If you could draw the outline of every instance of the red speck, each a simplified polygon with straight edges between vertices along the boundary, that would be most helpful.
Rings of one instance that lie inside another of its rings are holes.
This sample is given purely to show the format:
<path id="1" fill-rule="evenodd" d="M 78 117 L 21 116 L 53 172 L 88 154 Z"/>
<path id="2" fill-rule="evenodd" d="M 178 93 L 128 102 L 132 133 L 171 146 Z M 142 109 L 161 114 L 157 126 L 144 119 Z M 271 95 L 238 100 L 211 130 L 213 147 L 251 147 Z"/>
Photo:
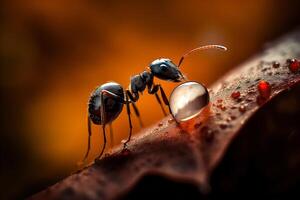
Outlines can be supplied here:
<path id="1" fill-rule="evenodd" d="M 271 91 L 271 87 L 269 83 L 263 80 L 261 81 L 260 81 L 257 87 L 259 92 L 260 96 L 266 99 L 270 97 Z"/>
<path id="2" fill-rule="evenodd" d="M 218 99 L 217 101 L 218 103 L 222 103 L 223 100 L 222 99 Z"/>
<path id="3" fill-rule="evenodd" d="M 238 99 L 240 96 L 240 92 L 238 91 L 236 91 L 232 93 L 231 96 L 233 99 Z"/>
<path id="4" fill-rule="evenodd" d="M 276 68 L 280 67 L 280 63 L 276 61 L 274 61 L 272 66 L 275 68 Z"/>
<path id="5" fill-rule="evenodd" d="M 246 111 L 246 106 L 242 105 L 239 107 L 239 111 L 243 113 Z"/>
<path id="6" fill-rule="evenodd" d="M 300 67 L 300 62 L 296 59 L 293 59 L 289 60 L 289 68 L 291 71 L 295 73 L 295 72 L 299 71 Z"/>

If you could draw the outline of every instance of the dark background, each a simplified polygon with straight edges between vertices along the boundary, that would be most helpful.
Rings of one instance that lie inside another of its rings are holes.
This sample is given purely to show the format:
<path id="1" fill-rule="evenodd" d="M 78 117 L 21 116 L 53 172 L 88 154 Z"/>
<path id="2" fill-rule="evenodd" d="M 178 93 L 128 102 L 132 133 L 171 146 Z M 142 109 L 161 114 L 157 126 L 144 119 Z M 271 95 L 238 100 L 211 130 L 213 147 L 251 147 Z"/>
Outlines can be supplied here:
<path id="1" fill-rule="evenodd" d="M 144 1 L 128 1 L 122 4 L 116 1 L 76 0 L 2 0 L 0 7 L 0 56 L 1 72 L 0 77 L 1 99 L 1 199 L 24 198 L 61 179 L 77 169 L 76 162 L 82 159 L 86 146 L 87 129 L 86 124 L 86 107 L 90 92 L 98 85 L 111 80 L 121 83 L 124 87 L 128 86 L 130 76 L 140 72 L 146 68 L 151 61 L 159 57 L 168 57 L 177 62 L 183 52 L 200 45 L 218 43 L 228 47 L 229 51 L 225 53 L 213 51 L 203 52 L 188 58 L 182 66 L 183 73 L 193 80 L 197 80 L 209 85 L 219 77 L 260 50 L 269 41 L 299 26 L 300 22 L 300 4 L 295 0 L 277 1 L 273 0 L 217 1 L 202 1 L 192 0 L 183 2 L 178 0 Z M 150 125 L 161 118 L 162 114 L 153 97 L 145 94 L 138 103 L 145 124 Z M 127 136 L 127 121 L 125 111 L 113 124 L 115 131 L 115 145 Z M 89 160 L 96 156 L 102 144 L 101 134 L 93 134 L 93 147 Z M 175 86 L 174 83 L 161 82 L 168 95 Z M 138 121 L 134 118 L 134 133 L 139 132 Z M 100 128 L 94 127 L 93 132 L 98 133 Z"/>

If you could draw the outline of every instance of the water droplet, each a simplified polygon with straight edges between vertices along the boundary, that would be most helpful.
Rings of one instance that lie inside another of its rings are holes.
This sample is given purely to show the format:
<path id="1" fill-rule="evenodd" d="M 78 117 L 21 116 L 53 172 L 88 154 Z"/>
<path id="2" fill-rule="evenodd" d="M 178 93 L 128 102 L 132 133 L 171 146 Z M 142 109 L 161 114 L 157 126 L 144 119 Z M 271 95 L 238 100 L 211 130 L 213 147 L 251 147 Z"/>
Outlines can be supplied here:
<path id="1" fill-rule="evenodd" d="M 276 61 L 274 61 L 272 65 L 274 68 L 279 68 L 280 67 L 280 63 Z"/>
<path id="2" fill-rule="evenodd" d="M 229 122 L 236 119 L 236 117 L 232 115 L 233 116 L 229 116 L 226 120 L 228 122 Z"/>
<path id="3" fill-rule="evenodd" d="M 217 108 L 221 109 L 223 111 L 227 110 L 226 109 L 226 108 L 223 104 L 219 104 L 218 106 L 217 104 Z"/>
<path id="4" fill-rule="evenodd" d="M 246 106 L 245 105 L 241 105 L 239 108 L 239 111 L 243 113 L 246 111 Z"/>
<path id="5" fill-rule="evenodd" d="M 248 97 L 245 101 L 249 103 L 253 101 L 255 99 L 252 97 Z"/>
<path id="6" fill-rule="evenodd" d="M 300 62 L 296 59 L 290 59 L 286 62 L 288 62 L 290 71 L 292 71 L 294 73 L 300 70 Z"/>
<path id="7" fill-rule="evenodd" d="M 170 99 L 170 109 L 173 115 L 179 123 L 181 121 L 186 121 L 196 116 L 201 113 L 202 109 L 209 103 L 209 94 L 206 87 L 199 83 L 192 81 L 188 81 L 190 82 L 185 82 L 175 88 L 171 94 Z"/>
<path id="8" fill-rule="evenodd" d="M 168 118 L 168 123 L 170 123 L 170 124 L 174 122 L 175 121 L 174 118 L 170 118 L 169 120 Z"/>
<path id="9" fill-rule="evenodd" d="M 259 92 L 260 96 L 266 99 L 270 97 L 271 92 L 271 88 L 270 84 L 266 81 L 262 80 L 263 81 L 260 81 L 257 87 Z"/>
<path id="10" fill-rule="evenodd" d="M 234 99 L 238 99 L 240 96 L 240 92 L 238 91 L 234 91 L 236 92 L 232 92 L 231 97 Z"/>
<path id="11" fill-rule="evenodd" d="M 226 124 L 221 124 L 219 125 L 221 129 L 225 129 L 229 126 Z"/>
<path id="12" fill-rule="evenodd" d="M 260 71 L 264 72 L 267 71 L 268 68 L 264 68 Z"/>
<path id="13" fill-rule="evenodd" d="M 131 152 L 129 149 L 125 148 L 121 151 L 121 154 L 124 156 L 128 156 Z"/>

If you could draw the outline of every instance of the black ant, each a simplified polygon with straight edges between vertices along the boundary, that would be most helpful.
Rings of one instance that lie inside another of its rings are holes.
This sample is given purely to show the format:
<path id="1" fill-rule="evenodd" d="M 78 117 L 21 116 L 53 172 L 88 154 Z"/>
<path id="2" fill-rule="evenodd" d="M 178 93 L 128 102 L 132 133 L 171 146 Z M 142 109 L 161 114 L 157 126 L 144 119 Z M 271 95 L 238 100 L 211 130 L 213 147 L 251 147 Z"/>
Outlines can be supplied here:
<path id="1" fill-rule="evenodd" d="M 185 76 L 180 72 L 179 68 L 186 56 L 196 51 L 210 49 L 215 49 L 226 50 L 226 47 L 219 45 L 206 45 L 191 50 L 182 56 L 177 66 L 170 59 L 164 58 L 160 58 L 153 61 L 149 66 L 148 71 L 146 70 L 139 74 L 131 77 L 129 88 L 125 91 L 121 85 L 115 82 L 108 82 L 96 88 L 91 95 L 88 104 L 88 145 L 84 160 L 87 158 L 90 150 L 91 127 L 92 123 L 98 125 L 102 125 L 104 143 L 101 152 L 96 159 L 99 159 L 102 155 L 105 149 L 106 143 L 106 136 L 105 127 L 108 123 L 111 127 L 112 122 L 118 117 L 122 110 L 124 103 L 126 106 L 129 125 L 129 134 L 128 138 L 124 144 L 124 150 L 131 138 L 132 132 L 132 127 L 130 105 L 131 104 L 136 115 L 139 119 L 141 126 L 140 113 L 135 103 L 139 98 L 139 93 L 141 93 L 147 88 L 148 94 L 154 94 L 165 116 L 166 114 L 159 96 L 158 93 L 159 89 L 164 104 L 169 107 L 170 112 L 169 101 L 161 85 L 159 84 L 155 84 L 153 80 L 155 76 L 158 79 L 176 82 L 180 82 L 185 80 Z M 111 137 L 112 135 L 112 127 L 111 129 Z"/>

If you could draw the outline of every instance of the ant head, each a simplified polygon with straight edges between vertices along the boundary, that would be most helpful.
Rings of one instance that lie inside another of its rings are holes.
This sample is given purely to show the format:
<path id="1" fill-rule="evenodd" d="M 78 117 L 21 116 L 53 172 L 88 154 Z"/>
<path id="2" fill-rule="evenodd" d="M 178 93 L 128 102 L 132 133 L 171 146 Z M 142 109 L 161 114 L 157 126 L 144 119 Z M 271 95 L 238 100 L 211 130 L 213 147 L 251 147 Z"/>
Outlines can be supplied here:
<path id="1" fill-rule="evenodd" d="M 176 64 L 173 63 L 170 59 L 164 58 L 159 58 L 161 59 L 157 59 L 152 62 L 149 67 L 152 74 L 156 77 L 160 79 L 165 80 L 176 82 L 180 82 L 180 81 L 184 80 L 184 77 L 180 71 Z"/>
<path id="2" fill-rule="evenodd" d="M 152 74 L 158 78 L 163 80 L 167 80 L 175 82 L 179 82 L 185 79 L 185 77 L 184 77 L 179 69 L 180 66 L 183 62 L 184 58 L 193 53 L 201 50 L 216 49 L 226 51 L 227 49 L 226 47 L 219 45 L 204 45 L 206 46 L 201 46 L 193 49 L 182 55 L 182 56 L 179 61 L 178 65 L 174 64 L 170 59 L 164 58 L 157 59 L 153 61 L 150 65 L 150 69 Z"/>

